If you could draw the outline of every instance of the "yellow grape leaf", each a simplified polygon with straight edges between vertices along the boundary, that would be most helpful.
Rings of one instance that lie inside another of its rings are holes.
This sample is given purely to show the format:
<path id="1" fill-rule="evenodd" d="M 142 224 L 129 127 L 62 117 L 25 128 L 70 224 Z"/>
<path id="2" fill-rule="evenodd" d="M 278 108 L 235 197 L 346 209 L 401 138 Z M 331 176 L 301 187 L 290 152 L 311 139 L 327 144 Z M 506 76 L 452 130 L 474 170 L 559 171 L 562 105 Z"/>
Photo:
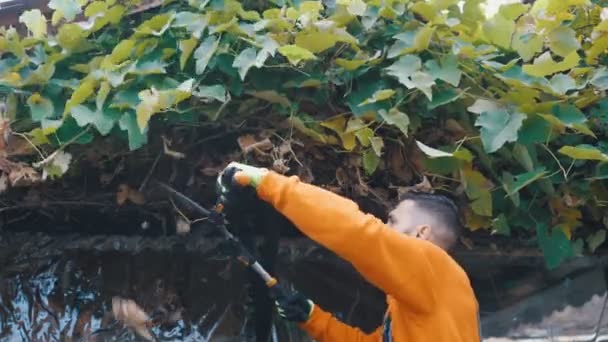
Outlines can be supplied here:
<path id="1" fill-rule="evenodd" d="M 37 146 L 40 146 L 45 144 L 49 144 L 50 142 L 45 134 L 41 128 L 36 128 L 31 131 L 28 134 L 32 143 Z"/>
<path id="2" fill-rule="evenodd" d="M 323 5 L 322 1 L 303 1 L 302 3 L 301 1 L 299 8 L 299 12 L 303 14 L 304 13 L 312 14 L 316 16 L 318 16 L 321 10 L 323 10 Z"/>
<path id="3" fill-rule="evenodd" d="M 313 53 L 318 53 L 326 50 L 333 47 L 338 41 L 339 37 L 333 34 L 325 32 L 301 32 L 296 34 L 295 41 L 295 45 L 302 48 L 306 49 Z"/>
<path id="4" fill-rule="evenodd" d="M 284 45 L 277 49 L 279 53 L 287 58 L 291 64 L 296 65 L 300 62 L 304 60 L 312 60 L 316 59 L 315 55 L 310 51 L 296 45 Z"/>
<path id="5" fill-rule="evenodd" d="M 325 127 L 335 132 L 340 135 L 344 133 L 346 125 L 346 121 L 345 116 L 342 115 L 320 122 L 320 126 Z"/>
<path id="6" fill-rule="evenodd" d="M 115 5 L 108 10 L 104 17 L 105 18 L 110 22 L 108 23 L 114 24 L 114 25 L 118 24 L 126 12 L 126 8 L 124 6 L 120 5 Z"/>
<path id="7" fill-rule="evenodd" d="M 599 55 L 605 52 L 608 48 L 608 33 L 604 33 L 592 42 L 592 46 L 586 50 L 586 56 L 585 61 L 589 64 L 597 64 Z"/>
<path id="8" fill-rule="evenodd" d="M 512 4 L 507 4 L 501 5 L 499 11 L 500 13 L 505 19 L 510 20 L 515 20 L 523 14 L 527 12 L 530 6 L 526 4 L 518 3 L 510 3 Z"/>
<path id="9" fill-rule="evenodd" d="M 168 109 L 191 96 L 194 79 L 190 79 L 183 82 L 175 89 L 164 90 L 160 91 L 153 88 L 143 90 L 138 93 L 138 95 L 140 102 L 136 107 L 136 115 L 137 123 L 142 134 L 144 132 L 151 117 L 159 111 Z"/>
<path id="10" fill-rule="evenodd" d="M 28 31 L 32 33 L 33 38 L 38 39 L 44 38 L 47 33 L 47 25 L 45 17 L 39 9 L 32 9 L 24 12 L 19 18 L 19 22 L 24 24 L 27 27 Z"/>
<path id="11" fill-rule="evenodd" d="M 313 53 L 317 53 L 322 52 L 333 47 L 338 42 L 342 40 L 338 35 L 333 34 L 325 32 L 301 32 L 296 34 L 295 45 L 303 48 Z"/>
<path id="12" fill-rule="evenodd" d="M 247 94 L 263 100 L 267 101 L 271 103 L 277 103 L 282 105 L 286 107 L 290 107 L 290 101 L 284 96 L 273 90 L 268 90 L 264 91 L 250 91 L 246 92 Z"/>
<path id="13" fill-rule="evenodd" d="M 72 107 L 80 104 L 87 100 L 94 92 L 96 85 L 97 85 L 95 79 L 89 78 L 82 81 L 79 86 L 75 89 L 70 98 L 66 103 L 63 115 L 65 116 L 68 112 L 69 113 Z"/>
<path id="14" fill-rule="evenodd" d="M 356 138 L 355 133 L 351 132 L 350 132 L 345 133 L 340 135 L 343 147 L 348 151 L 352 151 L 356 146 Z"/>
<path id="15" fill-rule="evenodd" d="M 359 141 L 362 146 L 366 147 L 370 146 L 372 140 L 371 140 L 374 136 L 374 131 L 368 127 L 359 130 L 355 132 L 355 135 Z"/>
<path id="16" fill-rule="evenodd" d="M 547 51 L 540 56 L 535 59 L 533 64 L 527 64 L 523 65 L 523 71 L 531 76 L 542 77 L 556 73 L 568 70 L 578 66 L 580 59 L 580 57 L 576 51 L 574 51 L 564 58 L 564 60 L 560 62 L 556 62 L 553 60 L 549 51 Z"/>
<path id="17" fill-rule="evenodd" d="M 135 33 L 139 35 L 148 35 L 161 36 L 169 27 L 175 17 L 175 13 L 172 12 L 168 13 L 159 14 L 147 20 L 141 24 L 135 29 Z"/>
<path id="18" fill-rule="evenodd" d="M 511 45 L 511 41 L 515 28 L 515 22 L 504 17 L 501 13 L 497 13 L 493 18 L 487 21 L 483 25 L 483 33 L 487 40 L 492 43 L 500 47 L 508 49 Z"/>
<path id="19" fill-rule="evenodd" d="M 129 58 L 132 52 L 135 45 L 135 41 L 130 39 L 126 39 L 119 42 L 114 48 L 111 54 L 109 59 L 111 63 L 115 65 L 119 64 Z"/>
<path id="20" fill-rule="evenodd" d="M 355 70 L 366 63 L 366 60 L 349 60 L 342 58 L 337 58 L 335 61 L 336 64 L 340 66 L 346 70 L 351 71 Z"/>
<path id="21" fill-rule="evenodd" d="M 546 9 L 548 13 L 555 13 L 567 11 L 570 7 L 575 6 L 587 6 L 591 4 L 590 0 L 547 0 Z"/>
<path id="22" fill-rule="evenodd" d="M 102 109 L 106 99 L 111 89 L 110 84 L 107 82 L 102 82 L 100 86 L 97 94 L 96 103 L 97 108 L 100 110 Z"/>
<path id="23" fill-rule="evenodd" d="M 69 24 L 64 24 L 58 29 L 58 33 L 56 37 L 58 43 L 62 47 L 68 50 L 74 50 L 79 47 L 80 47 L 83 42 L 84 38 L 88 35 L 87 32 L 82 29 L 80 25 L 71 23 Z"/>
<path id="24" fill-rule="evenodd" d="M 160 92 L 153 88 L 149 89 L 146 89 L 138 93 L 140 101 L 136 108 L 136 113 L 137 123 L 142 133 L 144 132 L 152 115 L 161 110 L 161 96 Z"/>
<path id="25" fill-rule="evenodd" d="M 431 38 L 435 30 L 435 28 L 429 23 L 418 31 L 415 36 L 414 41 L 413 47 L 414 51 L 422 51 L 427 49 L 430 43 Z"/>
<path id="26" fill-rule="evenodd" d="M 180 59 L 180 70 L 183 70 L 187 61 L 192 53 L 194 49 L 197 45 L 198 41 L 195 37 L 191 37 L 190 39 L 185 40 L 181 40 L 179 43 L 179 48 L 181 52 Z"/>
<path id="27" fill-rule="evenodd" d="M 580 210 L 575 208 L 566 208 L 564 207 L 559 210 L 559 220 L 560 224 L 558 225 L 570 240 L 573 231 L 577 228 L 581 226 L 582 222 L 579 220 L 582 218 L 582 214 Z"/>
<path id="28" fill-rule="evenodd" d="M 461 181 L 464 186 L 468 198 L 473 201 L 471 207 L 476 214 L 483 216 L 492 216 L 492 197 L 490 192 L 492 185 L 481 173 L 468 167 L 461 171 Z"/>
<path id="29" fill-rule="evenodd" d="M 516 33 L 512 43 L 513 47 L 518 53 L 524 62 L 528 62 L 538 53 L 542 51 L 543 47 L 543 40 L 541 36 L 535 33 L 526 33 L 528 34 Z"/>
<path id="30" fill-rule="evenodd" d="M 84 13 L 86 17 L 90 17 L 106 12 L 108 8 L 108 4 L 106 2 L 102 1 L 92 1 L 86 8 Z"/>
<path id="31" fill-rule="evenodd" d="M 379 158 L 382 154 L 382 150 L 384 146 L 384 142 L 382 138 L 377 136 L 375 136 L 371 138 L 371 143 L 372 149 Z"/>
<path id="32" fill-rule="evenodd" d="M 576 146 L 564 146 L 558 150 L 558 152 L 576 160 L 591 160 L 608 161 L 608 156 L 595 147 L 587 145 L 580 145 Z"/>
<path id="33" fill-rule="evenodd" d="M 436 17 L 438 13 L 434 6 L 431 5 L 427 2 L 423 1 L 419 1 L 417 2 L 410 7 L 411 11 L 421 16 L 425 19 L 430 22 Z"/>
<path id="34" fill-rule="evenodd" d="M 320 143 L 329 144 L 334 145 L 339 143 L 336 137 L 330 135 L 326 135 L 322 134 L 315 130 L 306 126 L 306 124 L 299 118 L 295 116 L 291 116 L 286 120 L 291 126 L 307 136 Z"/>
<path id="35" fill-rule="evenodd" d="M 363 106 L 369 104 L 374 103 L 388 99 L 392 97 L 395 93 L 396 92 L 392 89 L 382 89 L 384 90 L 379 90 L 374 93 L 372 97 L 365 100 L 358 105 L 359 106 Z"/>
<path id="36" fill-rule="evenodd" d="M 16 87 L 20 87 L 22 78 L 21 78 L 20 74 L 19 74 L 15 72 L 9 72 L 9 73 L 1 77 L 0 78 L 0 84 L 9 85 L 7 86 Z"/>

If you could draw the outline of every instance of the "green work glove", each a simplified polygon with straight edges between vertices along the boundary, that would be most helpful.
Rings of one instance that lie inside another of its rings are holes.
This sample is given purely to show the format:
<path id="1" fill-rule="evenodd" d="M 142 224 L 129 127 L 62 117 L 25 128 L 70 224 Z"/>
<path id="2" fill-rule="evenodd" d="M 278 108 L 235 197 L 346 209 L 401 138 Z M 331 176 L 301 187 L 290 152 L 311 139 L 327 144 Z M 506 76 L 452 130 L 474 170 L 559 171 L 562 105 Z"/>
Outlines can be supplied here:
<path id="1" fill-rule="evenodd" d="M 256 189 L 261 182 L 263 178 L 269 171 L 265 168 L 259 168 L 236 162 L 232 162 L 218 175 L 217 182 L 217 190 L 220 195 L 225 197 L 233 190 L 235 186 L 246 187 L 251 187 Z"/>
<path id="2" fill-rule="evenodd" d="M 293 294 L 283 297 L 278 298 L 275 302 L 280 316 L 287 320 L 299 323 L 303 323 L 309 320 L 315 304 L 309 299 L 298 292 L 294 292 Z"/>

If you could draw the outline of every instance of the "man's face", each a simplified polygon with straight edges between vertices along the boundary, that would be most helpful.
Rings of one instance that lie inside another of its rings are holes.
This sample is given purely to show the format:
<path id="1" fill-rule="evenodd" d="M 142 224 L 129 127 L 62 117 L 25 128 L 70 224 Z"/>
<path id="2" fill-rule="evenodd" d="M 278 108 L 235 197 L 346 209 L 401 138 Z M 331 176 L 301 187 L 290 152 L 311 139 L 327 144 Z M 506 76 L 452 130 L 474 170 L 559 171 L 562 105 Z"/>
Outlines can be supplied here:
<path id="1" fill-rule="evenodd" d="M 415 221 L 417 217 L 416 212 L 420 213 L 419 209 L 416 206 L 415 202 L 408 200 L 404 200 L 394 209 L 390 212 L 387 224 L 392 228 L 397 231 L 413 237 L 419 237 L 420 231 L 423 227 L 420 223 Z"/>

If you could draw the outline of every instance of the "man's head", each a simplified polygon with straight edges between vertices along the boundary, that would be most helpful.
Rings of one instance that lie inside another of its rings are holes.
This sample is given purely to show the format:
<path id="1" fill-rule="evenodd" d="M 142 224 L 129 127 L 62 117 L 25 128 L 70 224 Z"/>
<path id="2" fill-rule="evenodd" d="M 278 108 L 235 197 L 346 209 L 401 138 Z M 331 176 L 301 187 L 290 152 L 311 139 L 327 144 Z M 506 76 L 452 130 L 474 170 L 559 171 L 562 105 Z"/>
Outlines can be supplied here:
<path id="1" fill-rule="evenodd" d="M 427 240 L 437 245 L 445 250 L 451 249 L 456 243 L 462 231 L 462 226 L 460 222 L 459 211 L 455 203 L 445 196 L 425 193 L 408 193 L 401 197 L 401 202 L 390 212 L 387 224 L 396 230 L 409 236 Z"/>

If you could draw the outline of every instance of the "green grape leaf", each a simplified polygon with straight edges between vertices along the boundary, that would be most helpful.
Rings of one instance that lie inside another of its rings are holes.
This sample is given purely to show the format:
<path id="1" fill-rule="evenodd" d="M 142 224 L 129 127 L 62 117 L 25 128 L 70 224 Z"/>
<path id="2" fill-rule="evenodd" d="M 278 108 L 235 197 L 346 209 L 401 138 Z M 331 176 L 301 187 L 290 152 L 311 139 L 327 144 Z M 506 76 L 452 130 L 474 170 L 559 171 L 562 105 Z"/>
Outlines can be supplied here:
<path id="1" fill-rule="evenodd" d="M 553 269 L 555 268 L 568 259 L 573 256 L 573 250 L 572 245 L 568 238 L 562 230 L 563 229 L 552 229 L 551 234 L 548 231 L 547 225 L 543 223 L 538 223 L 536 228 L 538 243 L 544 255 L 546 264 L 549 269 Z"/>
<path id="2" fill-rule="evenodd" d="M 48 7 L 54 10 L 52 17 L 52 24 L 55 25 L 63 18 L 64 18 L 69 22 L 74 20 L 78 14 L 82 12 L 81 6 L 77 0 L 49 0 Z"/>
<path id="3" fill-rule="evenodd" d="M 586 241 L 588 245 L 590 252 L 593 253 L 597 250 L 596 249 L 604 243 L 606 239 L 606 230 L 602 229 L 600 229 L 591 235 L 587 237 Z"/>
<path id="4" fill-rule="evenodd" d="M 122 130 L 127 131 L 128 136 L 128 140 L 129 150 L 133 151 L 138 149 L 147 143 L 147 128 L 142 132 L 139 127 L 137 121 L 136 114 L 131 111 L 123 114 L 119 121 L 119 126 Z"/>
<path id="5" fill-rule="evenodd" d="M 551 31 L 548 35 L 549 44 L 550 50 L 555 54 L 562 57 L 566 57 L 573 52 L 581 48 L 581 44 L 576 37 L 576 33 L 573 29 L 564 26 L 560 26 Z"/>
<path id="6" fill-rule="evenodd" d="M 485 150 L 489 153 L 495 152 L 507 142 L 515 142 L 518 137 L 518 132 L 526 115 L 519 113 L 510 113 L 504 109 L 492 112 L 482 112 L 476 120 L 475 125 L 480 127 L 481 135 L 481 139 Z"/>
<path id="7" fill-rule="evenodd" d="M 450 54 L 441 59 L 439 64 L 436 60 L 430 60 L 425 63 L 425 67 L 427 71 L 432 77 L 436 79 L 440 79 L 456 87 L 459 85 L 462 74 L 458 67 L 458 61 L 457 56 Z"/>
<path id="8" fill-rule="evenodd" d="M 525 187 L 537 180 L 538 180 L 547 174 L 545 167 L 540 167 L 535 170 L 514 176 L 513 181 L 505 187 L 506 192 L 508 197 L 520 191 Z"/>
<path id="9" fill-rule="evenodd" d="M 257 53 L 255 48 L 247 48 L 240 53 L 235 59 L 231 67 L 237 68 L 240 76 L 244 82 L 246 75 L 251 67 L 255 65 L 256 61 Z"/>
<path id="10" fill-rule="evenodd" d="M 509 236 L 511 235 L 511 228 L 509 225 L 506 216 L 502 213 L 492 220 L 492 224 L 493 232 L 500 235 Z"/>
<path id="11" fill-rule="evenodd" d="M 35 93 L 28 98 L 27 103 L 30 109 L 31 117 L 33 121 L 39 122 L 44 119 L 54 117 L 54 105 L 48 98 L 42 97 L 39 93 Z"/>
<path id="12" fill-rule="evenodd" d="M 215 38 L 214 36 L 208 36 L 200 45 L 194 52 L 194 57 L 196 60 L 196 74 L 200 75 L 204 72 L 212 56 L 213 56 L 219 45 L 219 38 Z"/>
<path id="13" fill-rule="evenodd" d="M 401 112 L 395 108 L 391 108 L 388 112 L 383 109 L 379 110 L 378 113 L 387 124 L 397 127 L 407 138 L 408 134 L 408 127 L 410 123 L 410 120 L 407 114 Z"/>
<path id="14" fill-rule="evenodd" d="M 202 35 L 208 24 L 207 17 L 203 15 L 198 13 L 186 12 L 180 12 L 176 14 L 175 19 L 172 24 L 173 27 L 185 27 L 187 31 L 191 33 L 193 38 L 200 39 Z"/>
<path id="15" fill-rule="evenodd" d="M 103 111 L 99 109 L 94 110 L 87 106 L 83 105 L 76 105 L 71 110 L 71 115 L 76 121 L 78 125 L 82 127 L 92 123 L 102 136 L 108 135 L 121 115 L 119 111 L 110 109 Z"/>
<path id="16" fill-rule="evenodd" d="M 219 101 L 223 103 L 228 101 L 229 96 L 224 86 L 217 84 L 219 85 L 203 86 L 199 86 L 194 92 L 193 90 L 193 95 L 200 98 L 208 100 L 210 99 Z"/>
<path id="17" fill-rule="evenodd" d="M 420 70 L 422 66 L 420 58 L 414 55 L 407 55 L 400 57 L 400 59 L 385 69 L 388 74 L 398 79 L 400 83 L 404 85 L 409 89 L 416 88 L 423 92 L 431 102 L 432 100 L 432 91 L 431 87 L 435 84 L 433 76 Z"/>
<path id="18" fill-rule="evenodd" d="M 464 93 L 457 90 L 453 88 L 449 88 L 445 89 L 442 89 L 440 92 L 433 96 L 433 100 L 427 104 L 427 109 L 432 110 L 443 105 L 450 103 L 456 100 L 461 97 Z"/>
<path id="19" fill-rule="evenodd" d="M 366 174 L 370 175 L 374 173 L 379 165 L 380 161 L 380 159 L 374 150 L 370 148 L 370 149 L 365 150 L 363 153 L 363 167 L 366 173 Z"/>

